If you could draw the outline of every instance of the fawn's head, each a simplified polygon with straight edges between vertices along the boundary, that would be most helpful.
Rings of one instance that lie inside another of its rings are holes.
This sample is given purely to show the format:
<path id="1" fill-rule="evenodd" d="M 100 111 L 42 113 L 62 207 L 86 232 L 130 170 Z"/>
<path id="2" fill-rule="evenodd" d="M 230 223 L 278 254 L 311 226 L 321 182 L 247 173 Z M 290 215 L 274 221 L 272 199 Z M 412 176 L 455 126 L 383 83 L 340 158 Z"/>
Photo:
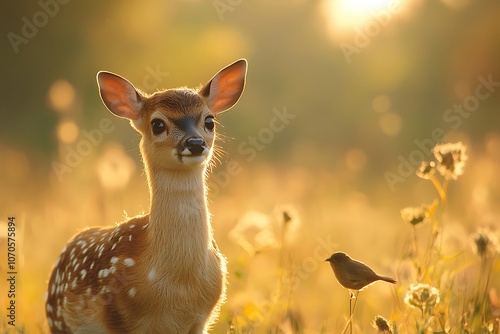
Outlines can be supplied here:
<path id="1" fill-rule="evenodd" d="M 190 168 L 204 164 L 209 161 L 212 153 L 215 134 L 215 117 L 235 105 L 243 92 L 245 81 L 247 64 L 246 60 L 241 59 L 221 70 L 198 91 L 186 88 L 168 89 L 148 95 L 138 90 L 125 78 L 109 72 L 98 72 L 97 79 L 102 100 L 108 109 L 117 116 L 129 119 L 133 127 L 142 135 L 141 144 L 141 151 L 146 162 L 153 169 L 169 169 Z"/>

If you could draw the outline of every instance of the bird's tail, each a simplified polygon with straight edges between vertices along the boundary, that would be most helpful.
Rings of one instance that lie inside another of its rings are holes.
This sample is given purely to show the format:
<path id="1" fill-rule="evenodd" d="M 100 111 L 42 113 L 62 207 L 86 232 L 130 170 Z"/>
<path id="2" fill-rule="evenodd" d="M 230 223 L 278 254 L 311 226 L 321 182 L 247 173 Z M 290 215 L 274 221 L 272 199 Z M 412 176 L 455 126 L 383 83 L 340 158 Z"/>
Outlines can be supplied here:
<path id="1" fill-rule="evenodd" d="M 397 281 L 394 279 L 390 277 L 383 276 L 379 276 L 378 279 L 381 280 L 391 283 L 395 284 Z"/>

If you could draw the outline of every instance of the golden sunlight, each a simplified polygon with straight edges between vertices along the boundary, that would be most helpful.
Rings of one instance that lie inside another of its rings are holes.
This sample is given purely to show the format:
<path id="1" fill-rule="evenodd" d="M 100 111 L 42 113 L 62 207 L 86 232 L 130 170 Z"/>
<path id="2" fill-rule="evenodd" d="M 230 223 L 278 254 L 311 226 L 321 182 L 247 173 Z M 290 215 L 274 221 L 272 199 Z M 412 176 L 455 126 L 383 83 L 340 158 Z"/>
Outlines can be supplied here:
<path id="1" fill-rule="evenodd" d="M 357 28 L 361 28 L 371 20 L 375 20 L 380 21 L 380 24 L 384 25 L 389 23 L 393 16 L 401 12 L 401 11 L 408 1 L 406 0 L 324 0 L 322 10 L 328 21 L 329 28 L 332 34 L 336 34 L 340 32 Z"/>

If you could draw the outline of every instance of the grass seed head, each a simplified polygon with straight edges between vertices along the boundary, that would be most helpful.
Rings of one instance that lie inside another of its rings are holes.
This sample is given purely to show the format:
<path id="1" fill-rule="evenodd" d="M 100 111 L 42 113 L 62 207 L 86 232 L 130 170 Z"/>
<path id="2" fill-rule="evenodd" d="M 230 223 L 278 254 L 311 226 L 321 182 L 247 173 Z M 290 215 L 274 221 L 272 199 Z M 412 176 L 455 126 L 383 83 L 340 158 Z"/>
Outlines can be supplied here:
<path id="1" fill-rule="evenodd" d="M 429 217 L 429 211 L 427 207 L 428 206 L 422 206 L 418 207 L 408 207 L 404 208 L 399 212 L 401 212 L 401 216 L 404 221 L 413 225 L 416 225 L 425 222 Z"/>
<path id="2" fill-rule="evenodd" d="M 421 178 L 424 179 L 430 179 L 435 173 L 436 169 L 436 165 L 434 161 L 429 162 L 425 161 L 424 160 L 416 171 L 416 175 Z"/>
<path id="3" fill-rule="evenodd" d="M 465 163 L 468 157 L 466 154 L 466 146 L 463 145 L 461 141 L 456 143 L 438 144 L 433 148 L 433 152 L 435 157 L 437 161 L 437 170 L 447 179 L 451 179 L 456 180 L 459 176 L 463 174 Z"/>
<path id="4" fill-rule="evenodd" d="M 373 327 L 378 330 L 378 333 L 394 333 L 393 327 L 390 321 L 379 315 L 376 315 L 372 323 Z"/>
<path id="5" fill-rule="evenodd" d="M 477 232 L 472 235 L 473 245 L 473 252 L 477 255 L 481 257 L 488 258 L 495 256 L 498 250 L 498 240 L 496 236 L 490 229 L 484 228 L 479 228 Z"/>
<path id="6" fill-rule="evenodd" d="M 435 305 L 439 303 L 440 299 L 440 293 L 438 289 L 428 284 L 422 283 L 411 284 L 404 300 L 405 304 L 406 304 L 412 308 L 416 308 L 420 309 L 424 311 L 432 309 Z"/>

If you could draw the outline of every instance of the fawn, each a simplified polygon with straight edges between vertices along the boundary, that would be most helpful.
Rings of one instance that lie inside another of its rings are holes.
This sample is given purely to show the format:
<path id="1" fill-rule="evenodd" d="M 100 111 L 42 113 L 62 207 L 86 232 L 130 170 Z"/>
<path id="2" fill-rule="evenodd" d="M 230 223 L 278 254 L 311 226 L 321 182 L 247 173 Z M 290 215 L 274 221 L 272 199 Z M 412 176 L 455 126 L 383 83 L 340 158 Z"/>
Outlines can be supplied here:
<path id="1" fill-rule="evenodd" d="M 226 272 L 226 261 L 214 240 L 207 203 L 206 171 L 212 155 L 215 136 L 215 117 L 235 105 L 243 92 L 246 76 L 247 62 L 242 58 L 220 71 L 198 91 L 186 88 L 169 89 L 148 95 L 138 90 L 126 79 L 110 72 L 99 72 L 97 78 L 101 99 L 113 114 L 130 120 L 131 126 L 141 134 L 140 148 L 150 191 L 150 214 L 133 218 L 114 227 L 97 227 L 88 229 L 74 236 L 63 249 L 53 268 L 48 285 L 46 308 L 47 322 L 52 333 L 206 333 L 218 314 L 219 309 L 225 298 Z"/>

